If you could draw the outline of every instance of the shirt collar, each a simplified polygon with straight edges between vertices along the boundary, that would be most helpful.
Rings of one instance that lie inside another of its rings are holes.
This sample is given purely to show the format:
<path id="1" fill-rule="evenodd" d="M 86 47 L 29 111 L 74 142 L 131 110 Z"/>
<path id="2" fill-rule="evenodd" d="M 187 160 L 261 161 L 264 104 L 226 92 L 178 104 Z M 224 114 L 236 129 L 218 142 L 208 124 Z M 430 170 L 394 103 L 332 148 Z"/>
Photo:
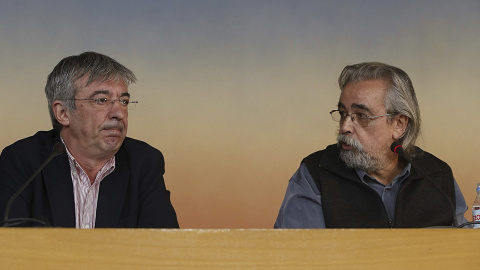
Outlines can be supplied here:
<path id="1" fill-rule="evenodd" d="M 407 163 L 407 164 L 404 168 L 394 179 L 388 186 L 392 186 L 396 184 L 398 182 L 402 182 L 410 175 L 411 169 L 411 163 Z M 371 180 L 378 182 L 376 179 L 364 171 L 359 169 L 355 169 L 356 172 L 359 177 L 363 183 L 367 184 L 366 181 L 373 181 Z"/>

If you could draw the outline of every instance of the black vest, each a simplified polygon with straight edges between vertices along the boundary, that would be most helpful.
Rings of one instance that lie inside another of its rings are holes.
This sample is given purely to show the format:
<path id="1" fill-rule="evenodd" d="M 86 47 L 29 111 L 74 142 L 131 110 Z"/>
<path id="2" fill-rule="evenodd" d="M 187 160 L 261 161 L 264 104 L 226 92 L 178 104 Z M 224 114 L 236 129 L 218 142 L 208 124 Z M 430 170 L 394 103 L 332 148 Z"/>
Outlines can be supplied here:
<path id="1" fill-rule="evenodd" d="M 326 228 L 383 228 L 388 227 L 407 228 L 439 226 L 449 226 L 453 223 L 455 208 L 455 197 L 454 182 L 452 172 L 448 165 L 434 156 L 417 148 L 418 154 L 413 160 L 421 169 L 443 192 L 439 191 L 429 179 L 425 178 L 423 174 L 413 165 L 409 176 L 405 179 L 397 198 L 396 203 L 395 217 L 393 223 L 389 220 L 383 203 L 380 196 L 372 189 L 361 181 L 354 169 L 349 169 L 339 157 L 339 148 L 335 145 L 330 145 L 324 150 L 313 153 L 303 160 L 316 183 L 321 195 L 322 206 Z"/>

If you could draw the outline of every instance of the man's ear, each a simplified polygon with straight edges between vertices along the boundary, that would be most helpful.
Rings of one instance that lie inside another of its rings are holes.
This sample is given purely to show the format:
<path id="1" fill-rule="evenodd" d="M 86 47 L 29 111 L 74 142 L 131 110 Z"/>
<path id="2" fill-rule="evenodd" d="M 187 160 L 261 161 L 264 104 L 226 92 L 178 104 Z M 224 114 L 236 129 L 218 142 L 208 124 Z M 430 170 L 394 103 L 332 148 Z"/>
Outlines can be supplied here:
<path id="1" fill-rule="evenodd" d="M 55 117 L 58 122 L 63 126 L 69 126 L 70 122 L 69 119 L 69 115 L 67 112 L 68 110 L 66 106 L 63 102 L 56 100 L 52 102 L 52 109 Z"/>
<path id="2" fill-rule="evenodd" d="M 401 114 L 397 114 L 393 119 L 393 129 L 394 127 L 393 133 L 392 135 L 394 140 L 396 141 L 403 137 L 404 134 L 406 130 L 409 120 L 409 118 L 405 115 Z"/>

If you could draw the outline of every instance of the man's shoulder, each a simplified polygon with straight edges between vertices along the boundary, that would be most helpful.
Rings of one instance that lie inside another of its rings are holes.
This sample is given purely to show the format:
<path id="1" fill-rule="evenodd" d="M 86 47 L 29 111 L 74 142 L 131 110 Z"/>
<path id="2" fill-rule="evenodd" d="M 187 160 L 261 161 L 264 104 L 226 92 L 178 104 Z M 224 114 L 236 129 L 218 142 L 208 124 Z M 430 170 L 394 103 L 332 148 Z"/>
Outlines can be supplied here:
<path id="1" fill-rule="evenodd" d="M 143 141 L 129 137 L 126 137 L 124 140 L 124 145 L 131 147 L 152 148 L 155 149 L 157 149 L 147 143 Z"/>
<path id="2" fill-rule="evenodd" d="M 146 142 L 128 137 L 126 137 L 120 149 L 115 156 L 117 161 L 121 164 L 128 164 L 133 168 L 148 167 L 152 167 L 152 164 L 156 164 L 155 166 L 159 165 L 160 167 L 164 166 L 164 162 L 165 162 L 163 154 L 157 149 L 147 143 Z"/>
<path id="3" fill-rule="evenodd" d="M 309 161 L 314 161 L 318 162 L 325 156 L 334 156 L 338 155 L 339 151 L 339 150 L 336 144 L 331 144 L 333 145 L 329 145 L 324 149 L 320 150 L 313 153 L 304 158 L 302 162 Z"/>
<path id="4" fill-rule="evenodd" d="M 44 147 L 52 146 L 57 139 L 59 135 L 53 130 L 48 131 L 39 131 L 35 134 L 31 136 L 21 139 L 6 147 L 3 151 L 6 152 L 10 151 L 23 152 L 41 151 Z"/>
<path id="5" fill-rule="evenodd" d="M 415 147 L 416 153 L 412 160 L 414 162 L 418 165 L 423 167 L 427 167 L 437 168 L 440 166 L 442 166 L 450 168 L 450 166 L 444 161 L 432 154 L 418 147 Z"/>
<path id="6" fill-rule="evenodd" d="M 160 150 L 154 147 L 143 141 L 137 139 L 129 138 L 131 137 L 126 137 L 123 143 L 122 147 L 126 150 L 131 153 L 135 153 L 154 154 L 161 154 Z"/>

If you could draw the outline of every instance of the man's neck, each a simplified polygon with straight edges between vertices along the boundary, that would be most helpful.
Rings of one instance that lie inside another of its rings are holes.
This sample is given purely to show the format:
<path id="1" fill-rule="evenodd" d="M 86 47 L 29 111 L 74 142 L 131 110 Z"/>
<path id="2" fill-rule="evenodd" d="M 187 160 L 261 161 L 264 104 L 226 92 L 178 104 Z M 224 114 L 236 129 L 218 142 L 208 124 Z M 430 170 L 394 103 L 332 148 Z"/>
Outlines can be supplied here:
<path id="1" fill-rule="evenodd" d="M 111 157 L 105 160 L 94 160 L 96 161 L 90 160 L 86 160 L 86 162 L 74 156 L 78 164 L 84 171 L 88 176 L 91 184 L 92 183 L 94 182 L 98 173 L 105 165 L 111 158 Z"/>
<path id="2" fill-rule="evenodd" d="M 66 147 L 68 151 L 73 157 L 78 164 L 88 176 L 91 183 L 94 182 L 97 174 L 103 167 L 114 155 L 96 156 L 87 155 L 83 152 L 75 148 L 74 145 L 68 143 L 68 137 L 64 138 L 61 135 L 62 141 Z"/>
<path id="3" fill-rule="evenodd" d="M 395 159 L 385 165 L 382 169 L 372 172 L 367 172 L 367 173 L 378 181 L 386 186 L 392 182 L 401 172 L 404 168 L 406 164 L 403 160 L 398 158 L 399 157 L 395 157 Z"/>

